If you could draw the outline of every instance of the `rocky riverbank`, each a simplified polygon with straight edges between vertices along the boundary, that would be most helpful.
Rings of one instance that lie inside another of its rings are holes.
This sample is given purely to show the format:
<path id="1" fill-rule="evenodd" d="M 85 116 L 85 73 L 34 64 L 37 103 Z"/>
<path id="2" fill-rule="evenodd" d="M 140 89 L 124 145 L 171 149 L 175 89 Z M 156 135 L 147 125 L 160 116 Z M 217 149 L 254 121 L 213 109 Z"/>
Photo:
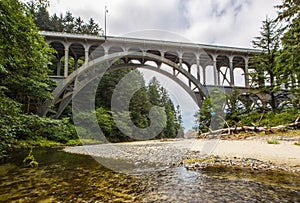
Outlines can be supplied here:
<path id="1" fill-rule="evenodd" d="M 64 148 L 66 152 L 91 155 L 91 156 L 117 160 L 113 167 L 117 164 L 119 168 L 124 162 L 129 163 L 134 167 L 139 168 L 146 168 L 150 166 L 157 168 L 166 168 L 174 166 L 183 166 L 190 170 L 201 170 L 208 167 L 219 166 L 241 168 L 245 168 L 253 170 L 265 170 L 284 171 L 296 173 L 300 173 L 300 147 L 293 145 L 293 141 L 282 141 L 277 145 L 268 144 L 266 140 L 214 140 L 192 139 L 188 140 L 183 139 L 179 140 L 171 140 L 162 142 L 158 140 L 144 141 L 128 143 L 89 145 Z M 208 155 L 204 157 L 203 152 Z"/>
<path id="2" fill-rule="evenodd" d="M 178 164 L 178 166 L 182 166 L 188 169 L 189 170 L 202 170 L 211 167 L 227 167 L 239 169 L 247 169 L 255 171 L 282 171 L 296 173 L 300 173 L 300 166 L 292 166 L 284 164 L 277 164 L 271 161 L 264 161 L 253 158 L 230 157 L 222 157 L 214 155 L 211 155 L 204 158 L 199 158 L 199 154 L 194 152 L 190 152 L 189 155 L 187 155 L 183 161 Z"/>

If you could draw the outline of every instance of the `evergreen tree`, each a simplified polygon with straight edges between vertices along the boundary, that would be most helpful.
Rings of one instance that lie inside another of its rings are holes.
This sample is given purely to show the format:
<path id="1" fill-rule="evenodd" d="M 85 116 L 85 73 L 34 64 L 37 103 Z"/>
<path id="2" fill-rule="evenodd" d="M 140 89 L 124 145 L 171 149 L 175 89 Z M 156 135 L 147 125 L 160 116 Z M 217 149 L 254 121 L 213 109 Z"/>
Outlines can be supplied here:
<path id="1" fill-rule="evenodd" d="M 200 133 L 207 133 L 205 132 L 221 129 L 224 127 L 226 114 L 225 116 L 225 114 L 226 102 L 225 104 L 226 99 L 226 95 L 222 91 L 217 88 L 213 88 L 210 93 L 208 97 L 205 98 L 200 109 L 199 110 L 194 116 L 196 119 L 196 124 L 195 129 Z"/>
<path id="2" fill-rule="evenodd" d="M 160 84 L 156 77 L 153 77 L 148 86 L 148 93 L 150 101 L 152 105 L 157 106 L 164 107 L 167 118 L 166 128 L 162 131 L 164 132 L 160 135 L 161 139 L 163 137 L 175 137 L 180 129 L 181 127 L 178 123 L 176 119 L 176 111 L 173 103 L 169 97 L 167 90 L 163 87 Z"/>
<path id="3" fill-rule="evenodd" d="M 86 34 L 90 34 L 97 35 L 102 31 L 102 29 L 98 27 L 100 26 L 96 23 L 95 22 L 93 18 L 90 18 L 88 22 L 87 24 L 86 22 L 84 29 L 82 33 Z"/>
<path id="4" fill-rule="evenodd" d="M 63 32 L 64 29 L 63 24 L 63 18 L 62 13 L 59 18 L 55 13 L 54 15 L 50 17 L 51 27 L 50 26 L 50 31 Z"/>
<path id="5" fill-rule="evenodd" d="M 63 24 L 64 30 L 63 30 L 64 32 L 73 33 L 74 31 L 75 24 L 74 22 L 74 18 L 71 12 L 69 11 L 67 11 L 63 19 Z"/>
<path id="6" fill-rule="evenodd" d="M 288 30 L 287 30 L 282 38 L 282 49 L 280 52 L 276 69 L 277 78 L 280 83 L 285 89 L 289 91 L 290 94 L 294 96 L 293 103 L 294 107 L 300 108 L 299 101 L 300 103 L 300 92 L 299 94 L 300 86 L 300 54 L 299 56 L 300 48 L 300 14 L 295 18 L 294 18 Z"/>
<path id="7" fill-rule="evenodd" d="M 261 27 L 260 36 L 256 37 L 252 42 L 254 47 L 261 49 L 261 52 L 253 55 L 250 59 L 250 68 L 255 69 L 255 72 L 251 74 L 252 78 L 252 82 L 259 87 L 258 91 L 266 94 L 271 93 L 271 101 L 270 103 L 272 110 L 276 110 L 276 99 L 275 94 L 279 89 L 281 87 L 276 84 L 275 76 L 276 54 L 279 48 L 280 42 L 281 29 L 279 29 L 277 23 L 273 20 L 267 18 L 263 22 L 263 26 Z"/>
<path id="8" fill-rule="evenodd" d="M 279 11 L 278 10 L 278 15 L 277 20 L 289 22 L 291 22 L 295 19 L 294 18 L 298 16 L 300 12 L 300 4 L 299 0 L 282 0 L 282 4 L 281 5 L 277 5 L 276 7 Z"/>

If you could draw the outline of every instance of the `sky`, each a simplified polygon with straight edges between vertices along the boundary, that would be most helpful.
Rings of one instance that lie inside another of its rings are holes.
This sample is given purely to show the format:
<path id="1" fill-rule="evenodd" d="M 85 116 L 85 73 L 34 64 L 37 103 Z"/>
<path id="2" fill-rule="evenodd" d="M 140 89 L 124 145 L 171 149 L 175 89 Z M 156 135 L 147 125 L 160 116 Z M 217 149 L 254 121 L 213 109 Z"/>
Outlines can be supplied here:
<path id="1" fill-rule="evenodd" d="M 276 17 L 276 10 L 274 6 L 280 4 L 282 0 L 162 0 L 158 1 L 148 0 L 55 0 L 50 0 L 49 13 L 65 14 L 66 11 L 70 11 L 75 16 L 81 16 L 86 22 L 89 18 L 93 18 L 104 29 L 105 5 L 108 10 L 107 17 L 107 36 L 120 36 L 143 37 L 155 39 L 161 39 L 163 35 L 141 35 L 141 33 L 147 33 L 147 30 L 154 30 L 169 33 L 162 38 L 173 41 L 184 41 L 196 43 L 230 46 L 241 47 L 251 47 L 251 42 L 255 36 L 258 36 L 262 22 L 267 16 L 271 18 Z M 161 83 L 169 92 L 175 104 L 179 104 L 182 109 L 184 125 L 186 130 L 191 129 L 194 124 L 194 113 L 198 110 L 197 106 L 187 94 L 175 83 L 166 77 L 159 75 L 152 71 L 143 71 L 147 82 L 151 77 L 156 76 Z"/>
<path id="2" fill-rule="evenodd" d="M 193 42 L 208 44 L 214 44 L 244 47 L 251 47 L 251 40 L 259 34 L 259 30 L 261 23 L 267 16 L 272 17 L 276 16 L 276 10 L 274 6 L 280 4 L 282 0 L 162 0 L 158 1 L 148 0 L 59 0 L 50 0 L 50 13 L 64 13 L 70 10 L 74 16 L 80 16 L 86 19 L 93 18 L 104 28 L 104 13 L 106 4 L 108 10 L 107 17 L 107 35 L 120 36 L 136 31 L 152 29 L 169 31 L 182 36 Z"/>

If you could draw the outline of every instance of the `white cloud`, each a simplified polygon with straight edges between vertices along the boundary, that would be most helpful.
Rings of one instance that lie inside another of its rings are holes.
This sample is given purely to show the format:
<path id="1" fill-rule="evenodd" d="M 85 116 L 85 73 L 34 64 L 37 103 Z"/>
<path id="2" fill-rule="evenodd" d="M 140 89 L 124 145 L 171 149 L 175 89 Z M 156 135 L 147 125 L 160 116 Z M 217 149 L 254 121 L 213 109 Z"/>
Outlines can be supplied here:
<path id="1" fill-rule="evenodd" d="M 133 0 L 129 1 L 119 0 L 103 0 L 99 1 L 93 0 L 87 0 L 83 1 L 79 0 L 50 0 L 50 13 L 64 13 L 68 10 L 72 12 L 75 16 L 81 16 L 86 20 L 92 17 L 103 27 L 104 23 L 104 6 L 107 5 L 109 11 L 107 15 L 107 29 L 109 35 L 123 35 L 138 30 L 153 29 L 164 30 L 181 35 L 193 42 L 234 46 L 250 47 L 252 38 L 259 34 L 259 29 L 262 21 L 267 16 L 272 17 L 276 16 L 276 11 L 273 7 L 281 2 L 280 0 L 239 0 L 241 1 L 233 0 L 168 0 L 161 1 L 141 0 Z"/>

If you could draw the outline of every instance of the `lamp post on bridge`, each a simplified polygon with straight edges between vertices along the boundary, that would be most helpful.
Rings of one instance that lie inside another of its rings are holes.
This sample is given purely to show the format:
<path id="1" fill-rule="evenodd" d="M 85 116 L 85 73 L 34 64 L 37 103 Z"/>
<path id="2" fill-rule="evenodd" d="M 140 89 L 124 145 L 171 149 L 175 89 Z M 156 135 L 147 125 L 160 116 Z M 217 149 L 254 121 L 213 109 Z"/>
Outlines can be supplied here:
<path id="1" fill-rule="evenodd" d="M 106 14 L 108 13 L 107 6 L 105 6 L 105 31 L 104 29 L 105 34 L 104 32 L 105 40 L 107 38 L 107 34 L 106 21 Z"/>

